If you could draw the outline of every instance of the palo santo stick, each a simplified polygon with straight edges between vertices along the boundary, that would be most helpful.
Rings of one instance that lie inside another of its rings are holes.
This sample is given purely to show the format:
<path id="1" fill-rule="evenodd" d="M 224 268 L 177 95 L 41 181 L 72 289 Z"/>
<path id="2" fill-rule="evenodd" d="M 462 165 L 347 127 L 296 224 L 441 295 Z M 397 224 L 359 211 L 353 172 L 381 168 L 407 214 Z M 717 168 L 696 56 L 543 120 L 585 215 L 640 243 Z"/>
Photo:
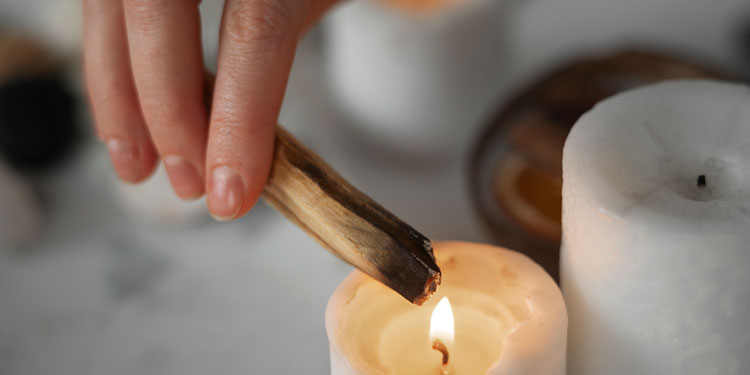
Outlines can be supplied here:
<path id="1" fill-rule="evenodd" d="M 262 195 L 268 203 L 305 231 L 326 249 L 397 292 L 414 304 L 421 305 L 434 293 L 441 280 L 440 270 L 435 262 L 431 241 L 351 185 L 318 156 L 302 144 L 283 128 L 277 125 L 276 130 L 274 154 L 270 174 Z M 212 75 L 206 74 L 206 103 L 210 110 L 214 80 Z"/>

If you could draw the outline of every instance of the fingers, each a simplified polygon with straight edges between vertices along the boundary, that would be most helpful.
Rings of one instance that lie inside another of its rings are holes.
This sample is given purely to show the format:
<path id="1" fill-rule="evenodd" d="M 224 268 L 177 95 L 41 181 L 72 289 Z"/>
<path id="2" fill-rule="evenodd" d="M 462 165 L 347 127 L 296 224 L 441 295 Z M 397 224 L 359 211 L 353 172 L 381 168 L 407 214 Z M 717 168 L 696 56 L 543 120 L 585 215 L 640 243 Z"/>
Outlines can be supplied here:
<path id="1" fill-rule="evenodd" d="M 224 220 L 235 218 L 247 212 L 253 205 L 261 193 L 269 172 L 273 149 L 274 130 L 300 31 L 304 25 L 309 11 L 309 2 L 304 0 L 227 0 L 223 14 L 217 76 L 210 123 L 206 167 L 209 174 L 207 182 L 207 201 L 209 210 L 217 219 Z"/>
<path id="2" fill-rule="evenodd" d="M 128 52 L 122 5 L 120 1 L 102 0 L 84 0 L 84 67 L 90 99 L 99 136 L 106 142 L 114 168 L 121 179 L 128 182 L 139 182 L 148 177 L 154 169 L 157 157 L 142 116 L 131 74 L 130 60 Z"/>
<path id="3" fill-rule="evenodd" d="M 203 67 L 200 40 L 200 22 L 196 0 L 124 0 L 125 19 L 135 84 L 143 113 L 154 143 L 163 160 L 175 192 L 181 197 L 186 199 L 199 197 L 204 191 L 204 167 L 207 132 L 207 115 L 203 103 Z"/>
<path id="4" fill-rule="evenodd" d="M 202 102 L 203 87 L 199 16 L 196 0 L 84 0 L 85 52 L 84 57 L 87 82 L 99 134 L 107 143 L 116 171 L 124 181 L 143 181 L 153 170 L 157 152 L 161 155 L 176 193 L 183 198 L 199 197 L 207 187 L 209 209 L 216 217 L 227 219 L 239 216 L 250 209 L 259 196 L 268 174 L 272 154 L 274 128 L 300 31 L 308 26 L 334 0 L 227 0 L 222 25 L 222 37 L 210 135 L 207 134 L 207 115 Z"/>

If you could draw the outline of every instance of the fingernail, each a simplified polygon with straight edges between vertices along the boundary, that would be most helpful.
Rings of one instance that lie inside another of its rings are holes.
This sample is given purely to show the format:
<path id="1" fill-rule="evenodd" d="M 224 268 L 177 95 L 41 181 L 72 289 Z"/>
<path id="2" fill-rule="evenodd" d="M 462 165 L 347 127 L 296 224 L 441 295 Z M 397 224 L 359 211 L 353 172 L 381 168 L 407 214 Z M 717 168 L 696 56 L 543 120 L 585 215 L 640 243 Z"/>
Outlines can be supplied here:
<path id="1" fill-rule="evenodd" d="M 208 203 L 209 211 L 216 220 L 223 221 L 229 220 L 235 217 L 239 211 L 244 201 L 245 189 L 242 179 L 234 170 L 226 166 L 220 166 L 213 170 L 209 186 Z"/>
<path id="2" fill-rule="evenodd" d="M 188 162 L 185 158 L 177 155 L 169 155 L 162 158 L 173 188 L 179 197 L 183 199 L 195 199 L 199 197 L 203 194 L 203 182 L 197 170 L 192 163 Z"/>
<path id="3" fill-rule="evenodd" d="M 114 168 L 118 175 L 123 181 L 130 182 L 135 182 L 139 179 L 141 172 L 141 166 L 142 162 L 138 148 L 131 142 L 124 140 L 110 138 L 106 142 Z"/>

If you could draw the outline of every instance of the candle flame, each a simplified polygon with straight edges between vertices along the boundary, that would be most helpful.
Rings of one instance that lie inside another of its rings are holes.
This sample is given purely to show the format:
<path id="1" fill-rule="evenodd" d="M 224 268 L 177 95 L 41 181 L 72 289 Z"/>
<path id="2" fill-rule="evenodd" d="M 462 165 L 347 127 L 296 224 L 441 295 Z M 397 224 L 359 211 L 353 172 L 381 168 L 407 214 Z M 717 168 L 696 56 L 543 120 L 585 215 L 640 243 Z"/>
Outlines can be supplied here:
<path id="1" fill-rule="evenodd" d="M 448 344 L 453 343 L 454 339 L 454 318 L 452 309 L 449 301 L 447 297 L 443 297 L 434 309 L 431 316 L 430 325 L 430 336 L 431 340 L 439 339 Z"/>

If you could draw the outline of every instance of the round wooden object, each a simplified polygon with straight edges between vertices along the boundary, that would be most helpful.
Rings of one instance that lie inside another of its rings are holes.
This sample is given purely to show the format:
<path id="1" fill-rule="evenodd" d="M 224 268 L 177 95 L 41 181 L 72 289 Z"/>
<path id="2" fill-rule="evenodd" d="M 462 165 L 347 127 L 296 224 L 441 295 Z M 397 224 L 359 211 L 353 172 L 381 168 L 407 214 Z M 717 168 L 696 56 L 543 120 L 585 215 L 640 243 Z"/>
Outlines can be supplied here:
<path id="1" fill-rule="evenodd" d="M 622 91 L 661 80 L 685 78 L 722 78 L 722 74 L 704 66 L 681 58 L 640 50 L 627 50 L 603 57 L 586 57 L 563 66 L 546 75 L 521 92 L 503 106 L 481 135 L 473 151 L 470 164 L 470 183 L 473 203 L 484 223 L 499 244 L 525 253 L 545 268 L 557 280 L 561 229 L 562 148 L 568 132 L 578 118 L 603 99 Z"/>

